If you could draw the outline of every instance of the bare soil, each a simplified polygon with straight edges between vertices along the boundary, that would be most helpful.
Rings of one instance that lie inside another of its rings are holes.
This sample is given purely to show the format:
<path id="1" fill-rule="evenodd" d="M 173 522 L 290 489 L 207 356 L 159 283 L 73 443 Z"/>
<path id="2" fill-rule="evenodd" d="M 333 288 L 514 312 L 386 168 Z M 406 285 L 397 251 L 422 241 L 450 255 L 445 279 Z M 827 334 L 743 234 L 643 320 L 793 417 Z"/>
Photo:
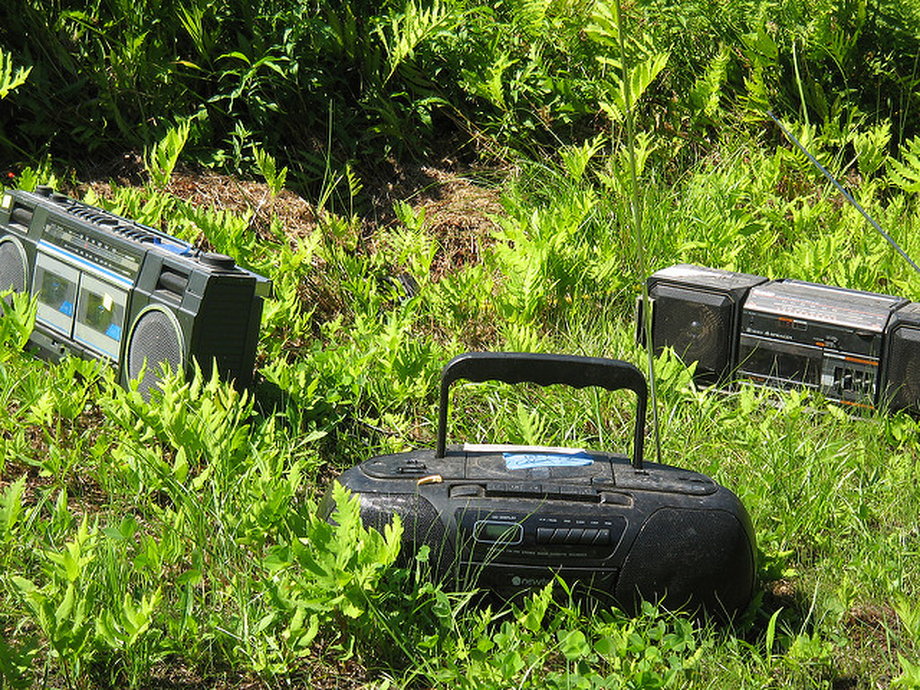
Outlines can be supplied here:
<path id="1" fill-rule="evenodd" d="M 432 279 L 436 280 L 447 272 L 481 260 L 481 251 L 490 241 L 495 225 L 494 216 L 501 212 L 500 195 L 494 180 L 506 174 L 506 170 L 480 170 L 462 167 L 448 158 L 419 164 L 400 165 L 390 160 L 357 174 L 363 187 L 354 203 L 362 224 L 362 235 L 372 244 L 377 231 L 398 223 L 393 207 L 399 200 L 408 203 L 416 213 L 424 212 L 426 231 L 438 242 L 439 250 L 432 265 Z M 240 214 L 253 213 L 253 228 L 261 234 L 266 233 L 272 218 L 278 219 L 286 235 L 291 237 L 304 236 L 313 231 L 322 212 L 313 201 L 285 188 L 273 198 L 266 183 L 204 169 L 185 168 L 176 170 L 166 190 L 175 197 L 198 206 Z M 146 181 L 139 156 L 128 153 L 89 171 L 89 181 L 72 191 L 79 193 L 91 189 L 103 198 L 111 196 L 113 182 L 123 186 L 142 186 Z"/>

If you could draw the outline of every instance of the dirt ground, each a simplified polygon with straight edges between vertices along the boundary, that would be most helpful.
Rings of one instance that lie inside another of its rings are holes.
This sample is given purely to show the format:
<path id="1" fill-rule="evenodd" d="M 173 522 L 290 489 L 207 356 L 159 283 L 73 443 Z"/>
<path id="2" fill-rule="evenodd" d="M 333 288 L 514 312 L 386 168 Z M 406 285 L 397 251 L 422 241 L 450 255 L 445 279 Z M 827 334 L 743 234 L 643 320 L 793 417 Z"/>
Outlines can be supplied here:
<path id="1" fill-rule="evenodd" d="M 377 230 L 399 224 L 393 207 L 400 201 L 408 203 L 415 213 L 424 212 L 424 228 L 440 245 L 432 267 L 432 278 L 436 279 L 447 271 L 480 260 L 482 248 L 491 240 L 491 233 L 495 226 L 494 216 L 502 211 L 497 181 L 507 174 L 507 170 L 479 170 L 464 168 L 450 160 L 443 159 L 419 164 L 399 165 L 392 162 L 377 165 L 357 174 L 361 189 L 354 201 L 354 211 L 362 223 L 362 235 L 371 239 Z M 169 193 L 186 202 L 213 209 L 238 213 L 253 212 L 253 224 L 257 231 L 266 231 L 271 218 L 277 218 L 288 236 L 303 236 L 314 230 L 321 212 L 315 201 L 286 188 L 273 198 L 266 183 L 200 168 L 180 168 L 174 173 L 167 189 Z M 126 154 L 81 174 L 86 181 L 70 192 L 80 194 L 90 189 L 103 198 L 110 196 L 113 182 L 119 185 L 141 186 L 147 181 L 140 158 L 135 154 Z"/>

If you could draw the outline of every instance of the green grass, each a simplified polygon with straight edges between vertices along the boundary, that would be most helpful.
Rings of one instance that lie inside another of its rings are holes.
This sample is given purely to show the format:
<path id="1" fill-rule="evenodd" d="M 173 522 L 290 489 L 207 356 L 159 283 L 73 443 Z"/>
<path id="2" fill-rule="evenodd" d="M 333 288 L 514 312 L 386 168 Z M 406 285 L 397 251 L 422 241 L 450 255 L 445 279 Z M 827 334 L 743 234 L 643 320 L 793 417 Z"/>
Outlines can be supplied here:
<path id="1" fill-rule="evenodd" d="M 88 201 L 224 253 L 273 280 L 275 295 L 266 304 L 258 353 L 259 385 L 243 394 L 209 375 L 170 378 L 151 401 L 118 386 L 108 368 L 73 358 L 53 366 L 22 353 L 35 311 L 28 299 L 12 299 L 0 325 L 0 687 L 276 687 L 289 686 L 607 688 L 920 688 L 920 555 L 917 418 L 876 413 L 853 416 L 816 396 L 742 388 L 727 392 L 695 388 L 690 369 L 667 353 L 656 362 L 662 461 L 709 474 L 738 494 L 751 514 L 759 547 L 757 594 L 748 612 L 726 627 L 645 606 L 636 617 L 571 601 L 563 581 L 511 604 L 480 606 L 473 594 L 429 581 L 426 556 L 397 566 L 398 523 L 380 535 L 361 526 L 354 501 L 336 493 L 337 525 L 318 519 L 317 505 L 336 472 L 378 454 L 434 444 L 438 373 L 451 356 L 470 349 L 559 352 L 645 361 L 633 338 L 634 303 L 649 270 L 686 262 L 918 298 L 920 279 L 765 119 L 770 106 L 914 258 L 920 257 L 916 12 L 909 3 L 731 3 L 647 1 L 627 4 L 622 46 L 611 2 L 509 0 L 487 6 L 471 2 L 182 3 L 167 17 L 156 4 L 91 3 L 75 12 L 38 0 L 19 0 L 1 28 L 0 151 L 26 189 L 40 183 L 76 187 L 63 156 L 142 150 L 148 183 L 89 194 Z M 581 446 L 626 451 L 632 438 L 630 395 L 494 384 L 455 385 L 449 439 Z M 496 167 L 487 177 L 502 199 L 471 260 L 445 270 L 442 242 L 412 196 L 381 209 L 370 160 L 423 158 L 432 152 Z M 265 178 L 263 201 L 244 212 L 198 207 L 168 191 L 177 166 L 191 162 Z M 265 212 L 284 187 L 297 189 L 314 205 L 316 222 L 296 234 Z M 624 136 L 623 53 L 636 68 L 628 83 L 637 106 L 636 196 Z M 641 210 L 647 269 L 641 269 L 632 209 Z M 411 275 L 418 289 L 408 296 L 394 277 Z"/>
<path id="2" fill-rule="evenodd" d="M 643 361 L 632 339 L 632 304 L 640 283 L 622 204 L 607 182 L 610 163 L 598 152 L 584 174 L 553 163 L 527 168 L 507 183 L 493 243 L 478 264 L 436 282 L 427 276 L 431 253 L 424 222 L 412 221 L 372 248 L 355 242 L 361 219 L 326 215 L 306 241 L 247 238 L 234 216 L 197 210 L 159 190 L 114 189 L 111 206 L 187 235 L 193 227 L 220 251 L 236 251 L 277 283 L 262 333 L 262 374 L 282 391 L 267 408 L 259 394 L 240 394 L 205 373 L 191 382 L 171 379 L 151 402 L 118 387 L 108 369 L 72 359 L 54 367 L 18 351 L 30 322 L 30 303 L 19 299 L 3 320 L 0 389 L 7 413 L 0 422 L 1 475 L 0 668 L 8 685 L 143 686 L 180 673 L 200 684 L 317 683 L 330 670 L 372 685 L 494 687 L 867 687 L 890 682 L 911 687 L 920 640 L 918 636 L 917 421 L 901 414 L 853 417 L 813 396 L 742 389 L 728 394 L 694 388 L 689 370 L 670 356 L 657 362 L 663 461 L 708 473 L 740 495 L 753 519 L 760 552 L 758 594 L 750 610 L 730 627 L 710 627 L 648 607 L 636 619 L 538 595 L 511 606 L 482 610 L 467 595 L 426 581 L 424 562 L 395 568 L 395 536 L 365 532 L 343 496 L 339 528 L 317 519 L 315 504 L 334 472 L 378 453 L 433 444 L 435 385 L 441 365 L 463 349 L 473 322 L 495 322 L 490 348 L 580 353 Z M 908 295 L 917 280 L 881 247 L 875 255 L 857 252 L 877 242 L 846 209 L 823 200 L 820 184 L 801 166 L 781 174 L 810 180 L 800 196 L 784 201 L 769 170 L 791 164 L 784 154 L 741 145 L 716 165 L 703 161 L 675 188 L 645 184 L 644 197 L 654 267 L 683 260 L 786 276 L 798 256 L 796 275 L 874 290 L 896 286 Z M 581 445 L 625 451 L 630 443 L 630 396 L 490 384 L 456 386 L 450 439 Z M 909 198 L 886 205 L 870 199 L 871 209 L 894 220 L 909 252 L 919 254 Z M 385 277 L 398 269 L 418 275 L 419 293 L 404 301 Z M 824 247 L 844 248 L 853 258 L 820 268 L 801 263 Z M 335 308 L 320 315 L 300 295 L 305 280 Z M 785 204 L 787 219 L 821 210 L 821 219 L 792 229 L 770 213 Z"/>

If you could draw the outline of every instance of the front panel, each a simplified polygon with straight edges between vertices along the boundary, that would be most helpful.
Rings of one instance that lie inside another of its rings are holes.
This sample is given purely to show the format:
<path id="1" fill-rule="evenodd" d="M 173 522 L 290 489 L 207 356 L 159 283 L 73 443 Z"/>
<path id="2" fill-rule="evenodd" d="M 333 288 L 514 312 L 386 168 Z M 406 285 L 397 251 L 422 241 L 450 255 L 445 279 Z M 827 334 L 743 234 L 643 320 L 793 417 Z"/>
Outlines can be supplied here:
<path id="1" fill-rule="evenodd" d="M 849 405 L 872 407 L 876 403 L 881 377 L 881 356 L 885 343 L 887 326 L 893 314 L 905 304 L 906 300 L 892 296 L 783 279 L 752 288 L 743 307 L 739 347 L 739 374 L 757 383 L 774 388 L 802 387 L 817 391 L 830 399 Z"/>
<path id="2" fill-rule="evenodd" d="M 251 381 L 263 299 L 270 293 L 270 282 L 238 267 L 230 257 L 199 250 L 157 230 L 58 194 L 48 187 L 38 187 L 35 192 L 13 191 L 4 193 L 0 207 L 0 290 L 29 291 L 38 298 L 36 325 L 27 347 L 54 361 L 68 354 L 105 360 L 118 368 L 123 383 L 137 377 L 146 366 L 141 388 L 145 395 L 156 385 L 161 363 L 168 363 L 174 369 L 185 367 L 194 357 L 208 374 L 212 361 L 217 361 L 219 373 L 242 387 Z"/>

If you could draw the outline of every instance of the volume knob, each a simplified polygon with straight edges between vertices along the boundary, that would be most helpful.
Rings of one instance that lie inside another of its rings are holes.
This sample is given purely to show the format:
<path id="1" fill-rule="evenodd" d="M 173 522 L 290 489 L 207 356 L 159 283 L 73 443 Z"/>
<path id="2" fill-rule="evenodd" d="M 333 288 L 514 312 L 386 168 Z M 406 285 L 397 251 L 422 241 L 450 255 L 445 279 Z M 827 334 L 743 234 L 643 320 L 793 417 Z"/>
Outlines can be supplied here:
<path id="1" fill-rule="evenodd" d="M 223 254 L 212 252 L 204 252 L 199 256 L 199 260 L 203 263 L 218 269 L 231 270 L 236 266 L 234 259 L 231 257 Z"/>

